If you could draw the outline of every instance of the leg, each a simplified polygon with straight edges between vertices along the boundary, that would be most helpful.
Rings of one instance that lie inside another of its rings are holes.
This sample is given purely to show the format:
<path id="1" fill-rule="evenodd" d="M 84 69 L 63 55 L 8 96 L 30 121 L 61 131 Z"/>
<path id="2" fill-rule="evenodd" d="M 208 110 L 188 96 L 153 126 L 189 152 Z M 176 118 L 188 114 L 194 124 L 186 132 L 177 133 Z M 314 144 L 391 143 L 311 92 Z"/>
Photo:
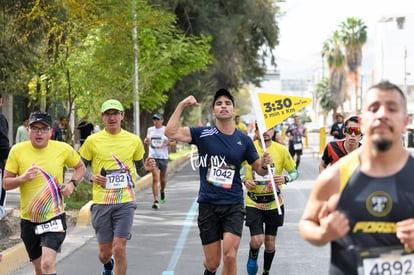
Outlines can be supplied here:
<path id="1" fill-rule="evenodd" d="M 164 171 L 160 170 L 160 185 L 161 201 L 160 199 L 161 204 L 164 204 L 166 201 L 165 193 L 166 181 L 166 171 Z"/>
<path id="2" fill-rule="evenodd" d="M 298 150 L 297 152 L 296 150 L 296 157 L 297 155 L 296 160 L 296 169 L 298 169 L 301 159 L 302 152 L 303 152 L 302 150 Z"/>
<path id="3" fill-rule="evenodd" d="M 2 179 L 4 173 L 3 166 L 4 168 L 4 164 L 2 162 L 0 165 L 0 202 L 0 221 L 5 216 L 6 212 L 6 191 L 4 188 L 3 190 Z"/>
<path id="4" fill-rule="evenodd" d="M 160 170 L 157 168 L 152 171 L 152 190 L 154 201 L 159 201 L 158 195 L 159 191 L 158 190 L 159 172 Z"/>
<path id="5" fill-rule="evenodd" d="M 109 262 L 112 256 L 112 243 L 99 243 L 99 254 L 98 256 L 100 261 L 104 264 Z"/>
<path id="6" fill-rule="evenodd" d="M 166 182 L 166 171 L 160 171 L 160 192 L 163 193 L 165 192 Z"/>
<path id="7" fill-rule="evenodd" d="M 40 257 L 36 258 L 38 259 L 32 260 L 32 264 L 34 268 L 34 275 L 41 275 L 43 274 L 41 265 L 42 259 L 41 255 Z"/>
<path id="8" fill-rule="evenodd" d="M 220 240 L 206 245 L 203 245 L 203 249 L 205 257 L 204 261 L 204 265 L 207 270 L 213 273 L 216 271 L 220 264 L 221 258 L 221 242 Z"/>
<path id="9" fill-rule="evenodd" d="M 56 269 L 55 265 L 57 252 L 54 250 L 50 248 L 44 246 L 42 247 L 41 266 L 42 274 L 54 274 L 56 273 Z"/>
<path id="10" fill-rule="evenodd" d="M 237 273 L 237 254 L 240 243 L 240 236 L 239 236 L 232 233 L 226 232 L 223 235 L 223 267 L 222 274 L 225 275 L 236 275 Z"/>
<path id="11" fill-rule="evenodd" d="M 270 270 L 273 260 L 275 253 L 275 236 L 271 235 L 266 235 L 265 238 L 265 244 L 264 259 L 263 270 L 263 274 L 269 274 Z"/>
<path id="12" fill-rule="evenodd" d="M 127 266 L 126 249 L 127 240 L 125 238 L 121 238 L 115 237 L 113 243 L 113 253 L 115 260 L 116 263 L 114 271 L 115 271 L 114 275 L 125 275 L 127 270 Z"/>

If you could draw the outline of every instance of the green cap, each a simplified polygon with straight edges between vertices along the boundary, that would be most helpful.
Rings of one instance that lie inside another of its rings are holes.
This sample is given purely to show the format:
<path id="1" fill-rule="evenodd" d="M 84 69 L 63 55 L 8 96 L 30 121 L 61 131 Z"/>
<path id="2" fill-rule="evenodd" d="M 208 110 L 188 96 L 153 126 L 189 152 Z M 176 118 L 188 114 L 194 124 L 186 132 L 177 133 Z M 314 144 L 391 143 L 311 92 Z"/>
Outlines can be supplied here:
<path id="1" fill-rule="evenodd" d="M 101 113 L 103 113 L 108 110 L 113 109 L 120 111 L 124 111 L 122 104 L 117 100 L 113 99 L 112 99 L 105 101 L 102 105 L 101 109 Z"/>

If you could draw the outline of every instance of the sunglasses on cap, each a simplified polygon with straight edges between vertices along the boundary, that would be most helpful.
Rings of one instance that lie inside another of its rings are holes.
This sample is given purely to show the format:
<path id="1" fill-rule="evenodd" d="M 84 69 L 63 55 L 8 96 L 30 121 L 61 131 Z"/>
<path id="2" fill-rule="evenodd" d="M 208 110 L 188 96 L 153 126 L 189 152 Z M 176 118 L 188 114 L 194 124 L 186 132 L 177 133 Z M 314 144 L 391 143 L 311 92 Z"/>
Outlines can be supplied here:
<path id="1" fill-rule="evenodd" d="M 346 127 L 345 129 L 345 133 L 352 135 L 350 134 L 354 133 L 355 135 L 359 135 L 363 132 L 361 132 L 361 128 L 359 127 Z"/>

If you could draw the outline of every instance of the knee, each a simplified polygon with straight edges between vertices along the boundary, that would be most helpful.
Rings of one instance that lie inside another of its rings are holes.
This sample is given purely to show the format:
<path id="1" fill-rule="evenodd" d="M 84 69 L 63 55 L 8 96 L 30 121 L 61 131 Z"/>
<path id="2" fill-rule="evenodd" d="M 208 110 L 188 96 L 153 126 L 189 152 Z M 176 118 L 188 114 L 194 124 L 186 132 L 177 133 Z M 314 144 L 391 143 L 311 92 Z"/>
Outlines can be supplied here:
<path id="1" fill-rule="evenodd" d="M 264 241 L 264 238 L 261 236 L 257 236 L 253 238 L 252 238 L 250 242 L 250 246 L 254 249 L 259 249 L 262 245 Z"/>
<path id="2" fill-rule="evenodd" d="M 125 257 L 126 253 L 126 245 L 122 242 L 121 241 L 119 242 L 115 241 L 113 247 L 113 253 L 115 258 L 121 257 Z"/>
<path id="3" fill-rule="evenodd" d="M 223 254 L 223 262 L 226 263 L 231 263 L 236 262 L 237 252 L 238 251 L 229 251 Z"/>
<path id="4" fill-rule="evenodd" d="M 112 253 L 111 249 L 101 249 L 99 253 L 99 258 L 102 263 L 107 263 L 110 259 L 112 257 Z"/>
<path id="5" fill-rule="evenodd" d="M 205 268 L 206 268 L 211 272 L 215 272 L 218 268 L 220 264 L 220 259 L 218 258 L 211 258 L 207 259 L 207 257 L 204 262 Z"/>
<path id="6" fill-rule="evenodd" d="M 44 274 L 46 274 L 50 271 L 55 269 L 55 264 L 54 259 L 46 258 L 42 258 L 41 267 L 42 270 Z"/>

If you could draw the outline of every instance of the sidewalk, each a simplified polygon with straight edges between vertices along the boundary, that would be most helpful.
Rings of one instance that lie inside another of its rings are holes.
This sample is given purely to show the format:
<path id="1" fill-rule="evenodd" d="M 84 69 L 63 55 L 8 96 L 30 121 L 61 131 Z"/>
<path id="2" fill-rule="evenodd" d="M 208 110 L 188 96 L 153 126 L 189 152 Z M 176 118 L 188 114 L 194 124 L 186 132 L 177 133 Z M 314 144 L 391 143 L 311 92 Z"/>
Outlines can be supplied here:
<path id="1" fill-rule="evenodd" d="M 81 208 L 78 214 L 76 227 L 69 231 L 63 245 L 62 253 L 58 253 L 57 262 L 64 257 L 71 254 L 71 252 L 82 245 L 87 241 L 95 236 L 92 228 L 89 226 L 91 221 L 90 208 L 92 201 L 90 201 Z M 29 259 L 23 243 L 22 242 L 2 252 L 3 256 L 3 259 L 0 263 L 0 275 L 13 274 L 15 270 L 25 265 L 29 264 Z M 11 213 L 13 209 L 19 209 L 19 198 L 20 194 L 19 189 L 8 191 L 7 196 L 7 212 Z M 167 173 L 175 172 L 185 161 L 189 159 L 190 154 L 189 154 L 169 163 Z M 139 178 L 136 184 L 135 192 L 139 192 L 144 187 L 152 183 L 152 176 L 150 173 L 143 177 Z M 64 178 L 70 178 L 72 174 L 66 173 Z"/>

